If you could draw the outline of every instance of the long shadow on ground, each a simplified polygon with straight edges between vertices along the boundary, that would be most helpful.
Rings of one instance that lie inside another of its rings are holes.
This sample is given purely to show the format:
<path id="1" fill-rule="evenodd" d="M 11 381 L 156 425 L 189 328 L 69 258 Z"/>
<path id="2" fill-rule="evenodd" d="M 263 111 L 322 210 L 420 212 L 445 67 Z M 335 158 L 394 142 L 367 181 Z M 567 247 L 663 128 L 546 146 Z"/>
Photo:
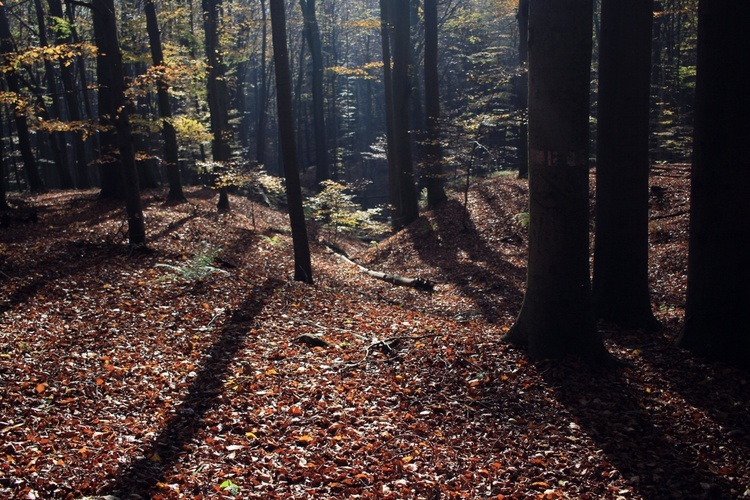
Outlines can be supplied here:
<path id="1" fill-rule="evenodd" d="M 561 362 L 542 372 L 545 380 L 555 391 L 557 399 L 571 412 L 577 423 L 605 454 L 608 462 L 612 464 L 632 486 L 634 491 L 642 497 L 648 499 L 671 498 L 735 498 L 737 493 L 731 489 L 736 487 L 727 478 L 702 463 L 698 450 L 675 437 L 677 430 L 666 424 L 644 405 L 646 396 L 628 382 L 623 372 L 613 372 L 594 375 L 590 372 L 567 362 Z"/>
<path id="2" fill-rule="evenodd" d="M 485 320 L 493 322 L 499 319 L 498 315 L 500 311 L 515 310 L 520 307 L 522 292 L 518 285 L 524 282 L 525 270 L 510 263 L 497 249 L 501 245 L 511 245 L 516 248 L 520 243 L 520 237 L 514 234 L 490 244 L 486 241 L 466 214 L 465 208 L 457 200 L 450 200 L 434 211 L 434 228 L 425 223 L 409 228 L 416 249 L 424 261 L 439 269 L 444 279 L 458 287 L 463 295 L 472 298 Z"/>
<path id="3" fill-rule="evenodd" d="M 149 499 L 150 492 L 165 476 L 169 470 L 185 452 L 185 448 L 194 438 L 201 428 L 205 415 L 215 404 L 223 389 L 223 384 L 228 368 L 243 347 L 243 342 L 249 330 L 248 323 L 252 323 L 265 306 L 267 297 L 282 283 L 277 280 L 269 279 L 249 292 L 248 298 L 241 308 L 235 312 L 231 322 L 221 333 L 207 354 L 205 363 L 192 384 L 183 402 L 153 442 L 150 449 L 139 459 L 122 472 L 114 485 L 107 488 L 103 494 L 110 494 L 124 499 L 135 494 Z"/>

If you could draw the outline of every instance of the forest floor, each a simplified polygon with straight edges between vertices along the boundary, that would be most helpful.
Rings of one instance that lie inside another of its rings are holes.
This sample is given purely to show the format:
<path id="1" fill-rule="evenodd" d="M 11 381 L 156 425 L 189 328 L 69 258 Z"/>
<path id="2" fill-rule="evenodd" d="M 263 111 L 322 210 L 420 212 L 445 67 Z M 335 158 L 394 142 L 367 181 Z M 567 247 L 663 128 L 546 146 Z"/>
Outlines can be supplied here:
<path id="1" fill-rule="evenodd" d="M 703 361 L 672 345 L 682 322 L 685 290 L 688 183 L 687 165 L 656 166 L 651 191 L 651 280 L 653 309 L 665 328 L 656 335 L 599 325 L 608 350 L 629 366 L 611 371 L 592 371 L 575 360 L 529 363 L 522 349 L 500 341 L 520 308 L 525 278 L 526 233 L 517 215 L 526 210 L 527 184 L 509 177 L 477 181 L 471 188 L 467 212 L 460 195 L 387 240 L 367 245 L 340 238 L 338 244 L 357 262 L 372 269 L 435 281 L 433 294 L 374 280 L 318 243 L 313 245 L 314 286 L 293 282 L 288 221 L 283 214 L 234 196 L 232 213 L 217 214 L 213 192 L 189 189 L 190 204 L 165 206 L 161 191 L 144 194 L 150 252 L 134 251 L 125 244 L 123 208 L 96 200 L 96 192 L 60 192 L 10 199 L 37 209 L 37 223 L 10 220 L 0 235 L 0 498 L 384 498 L 520 498 L 633 499 L 750 497 L 750 390 L 747 373 L 731 366 Z M 188 272 L 197 255 L 219 245 L 223 249 L 212 265 L 223 270 L 197 280 L 169 279 Z M 314 347 L 300 341 L 301 334 L 318 335 L 328 344 Z"/>

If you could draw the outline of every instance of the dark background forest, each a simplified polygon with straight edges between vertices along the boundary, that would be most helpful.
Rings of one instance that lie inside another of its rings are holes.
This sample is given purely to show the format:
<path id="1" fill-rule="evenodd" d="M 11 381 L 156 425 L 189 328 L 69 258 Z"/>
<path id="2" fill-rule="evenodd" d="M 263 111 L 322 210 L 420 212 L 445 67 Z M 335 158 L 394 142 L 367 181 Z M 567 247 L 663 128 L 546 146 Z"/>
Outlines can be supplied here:
<path id="1" fill-rule="evenodd" d="M 749 61 L 727 54 L 727 47 L 746 47 L 749 6 L 694 0 L 301 0 L 27 1 L 0 2 L 0 498 L 738 498 L 750 496 L 747 361 L 750 351 L 747 323 L 750 237 L 748 98 L 739 78 Z"/>

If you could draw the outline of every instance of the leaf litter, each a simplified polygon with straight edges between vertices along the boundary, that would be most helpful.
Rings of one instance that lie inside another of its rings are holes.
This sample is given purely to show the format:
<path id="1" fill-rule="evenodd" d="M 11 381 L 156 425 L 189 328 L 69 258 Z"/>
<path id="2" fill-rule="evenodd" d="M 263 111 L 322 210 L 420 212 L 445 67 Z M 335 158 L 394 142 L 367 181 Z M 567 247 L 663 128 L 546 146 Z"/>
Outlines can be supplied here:
<path id="1" fill-rule="evenodd" d="M 608 349 L 630 366 L 614 372 L 592 372 L 574 360 L 529 364 L 522 350 L 500 342 L 520 307 L 524 287 L 526 231 L 521 223 L 526 204 L 526 183 L 508 178 L 477 181 L 470 192 L 468 213 L 458 197 L 385 241 L 366 245 L 352 239 L 338 241 L 355 261 L 369 268 L 428 279 L 437 284 L 433 294 L 376 281 L 336 258 L 321 242 L 312 245 L 316 285 L 292 283 L 291 242 L 285 215 L 236 196 L 230 214 L 216 214 L 210 191 L 190 189 L 190 204 L 165 206 L 157 191 L 144 194 L 150 252 L 137 252 L 124 245 L 121 208 L 96 200 L 96 192 L 56 192 L 23 198 L 38 211 L 39 224 L 14 224 L 0 235 L 0 498 L 540 498 L 736 498 L 750 496 L 750 393 L 746 373 L 728 365 L 708 363 L 672 346 L 684 313 L 688 187 L 688 166 L 672 165 L 653 170 L 651 198 L 651 281 L 653 305 L 664 330 L 654 335 L 600 325 Z M 211 265 L 219 270 L 194 279 L 164 279 L 166 273 L 187 268 L 204 248 L 221 249 Z"/>

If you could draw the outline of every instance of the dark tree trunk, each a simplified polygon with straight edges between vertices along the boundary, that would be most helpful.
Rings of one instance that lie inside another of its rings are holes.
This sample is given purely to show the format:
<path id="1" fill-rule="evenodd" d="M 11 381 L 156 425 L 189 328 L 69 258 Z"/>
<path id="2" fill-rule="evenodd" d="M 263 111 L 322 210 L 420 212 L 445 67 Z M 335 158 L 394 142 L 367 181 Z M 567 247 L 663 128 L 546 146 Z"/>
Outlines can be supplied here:
<path id="1" fill-rule="evenodd" d="M 410 109 L 412 88 L 409 73 L 409 67 L 411 46 L 410 41 L 410 6 L 408 1 L 400 0 L 391 0 L 390 6 L 394 30 L 392 82 L 393 90 L 393 131 L 395 162 L 395 167 L 398 177 L 398 191 L 396 211 L 393 221 L 394 229 L 399 230 L 417 219 L 419 215 L 418 206 L 418 198 L 413 165 L 411 137 L 410 133 L 411 125 Z"/>
<path id="2" fill-rule="evenodd" d="M 427 190 L 427 196 L 428 208 L 434 208 L 446 200 L 443 175 L 441 137 L 439 94 L 438 53 L 438 21 L 437 0 L 424 0 L 425 40 L 424 71 L 425 89 L 426 133 L 424 148 L 426 164 L 424 177 Z"/>
<path id="3" fill-rule="evenodd" d="M 737 361 L 745 365 L 750 357 L 750 328 L 746 317 L 750 307 L 750 267 L 747 263 L 750 247 L 750 152 L 747 147 L 750 136 L 750 98 L 743 78 L 738 77 L 750 68 L 750 60 L 743 54 L 725 55 L 728 48 L 748 47 L 750 39 L 746 24 L 750 16 L 750 3 L 727 0 L 700 0 L 699 10 L 697 77 L 695 109 L 694 156 L 693 161 L 687 295 L 685 322 L 678 344 L 706 356 Z"/>
<path id="4" fill-rule="evenodd" d="M 67 141 L 64 134 L 52 132 L 49 137 L 59 181 L 61 189 L 70 189 L 74 187 L 73 179 L 71 175 L 66 148 Z M 62 105 L 55 72 L 54 67 L 51 60 L 45 59 L 44 63 L 45 69 L 47 88 L 47 93 L 50 95 L 52 103 L 52 112 L 50 118 L 62 121 L 63 117 Z M 41 0 L 34 0 L 35 10 L 39 32 L 39 41 L 40 47 L 48 47 L 49 45 L 47 38 L 45 16 L 44 9 Z"/>
<path id="5" fill-rule="evenodd" d="M 78 90 L 75 84 L 75 79 L 71 65 L 62 62 L 59 67 L 61 82 L 69 120 L 73 122 L 80 123 L 82 119 L 78 94 Z M 75 167 L 76 187 L 83 189 L 91 187 L 88 171 L 85 143 L 81 133 L 73 133 L 72 136 L 75 161 Z M 63 18 L 64 14 L 61 2 L 60 0 L 48 0 L 50 15 L 59 18 Z M 72 36 L 65 37 L 56 37 L 56 45 L 64 44 L 72 42 Z"/>
<path id="6" fill-rule="evenodd" d="M 223 61 L 219 39 L 219 10 L 223 0 L 203 0 L 202 4 L 204 20 L 205 40 L 205 45 L 208 68 L 207 88 L 212 135 L 212 156 L 215 163 L 221 165 L 222 170 L 227 167 L 231 156 L 230 144 L 229 142 L 231 133 L 228 116 L 229 103 L 226 76 L 226 67 Z M 228 211 L 230 207 L 229 202 L 227 188 L 222 185 L 217 205 L 218 211 Z"/>
<path id="7" fill-rule="evenodd" d="M 36 160 L 33 153 L 28 125 L 25 113 L 19 110 L 14 113 L 18 143 L 30 189 L 33 192 L 41 192 L 45 190 L 45 186 L 39 172 Z M 0 51 L 4 54 L 12 54 L 16 52 L 15 46 L 8 21 L 5 5 L 0 1 Z M 18 75 L 11 67 L 5 73 L 8 89 L 12 93 L 20 95 L 20 87 Z"/>
<path id="8" fill-rule="evenodd" d="M 528 29 L 529 7 L 529 0 L 520 0 L 517 13 L 517 18 L 519 34 L 519 59 L 520 73 L 515 79 L 517 97 L 519 109 L 521 113 L 519 128 L 519 147 L 518 151 L 519 169 L 518 178 L 528 178 L 528 122 L 527 118 L 528 104 Z"/>
<path id="9" fill-rule="evenodd" d="M 589 127 L 588 120 L 591 42 L 592 0 L 533 0 L 530 6 L 529 29 L 529 125 L 530 163 L 529 249 L 526 292 L 519 316 L 507 336 L 507 340 L 527 345 L 530 359 L 558 358 L 567 355 L 580 356 L 592 362 L 603 362 L 610 359 L 596 330 L 591 301 L 589 267 L 588 161 L 589 145 Z"/>
<path id="10" fill-rule="evenodd" d="M 383 63 L 383 71 L 386 129 L 386 153 L 388 165 L 388 181 L 389 203 L 393 210 L 392 219 L 396 218 L 396 208 L 399 203 L 398 174 L 396 168 L 394 141 L 393 91 L 391 45 L 393 27 L 390 12 L 391 0 L 380 0 L 381 26 L 381 44 Z"/>
<path id="11" fill-rule="evenodd" d="M 3 148 L 4 142 L 3 120 L 2 113 L 0 113 L 0 211 L 10 210 L 10 206 L 8 205 L 7 200 L 5 178 L 6 178 L 5 171 L 5 158 L 9 156 L 6 153 Z"/>
<path id="12" fill-rule="evenodd" d="M 313 123 L 315 138 L 316 162 L 316 184 L 331 178 L 324 114 L 325 115 L 323 88 L 323 76 L 324 65 L 322 53 L 321 38 L 315 8 L 315 0 L 299 0 L 305 23 L 305 34 L 311 54 L 312 64 Z"/>
<path id="13" fill-rule="evenodd" d="M 138 174 L 135 159 L 135 152 L 127 108 L 127 101 L 125 95 L 125 79 L 122 56 L 117 35 L 116 14 L 114 0 L 98 0 L 92 5 L 94 30 L 99 54 L 98 63 L 101 67 L 97 73 L 106 79 L 98 82 L 100 89 L 108 86 L 108 98 L 112 106 L 109 118 L 114 128 L 113 138 L 116 142 L 120 175 L 119 183 L 123 186 L 124 191 L 128 224 L 128 238 L 131 245 L 145 245 L 145 227 L 138 181 Z"/>
<path id="14" fill-rule="evenodd" d="M 649 115 L 650 109 L 651 33 L 654 0 L 602 0 L 599 70 L 595 250 L 593 284 L 593 304 L 596 317 L 616 323 L 624 327 L 654 330 L 660 327 L 651 310 L 648 281 Z"/>
<path id="15" fill-rule="evenodd" d="M 293 118 L 291 78 L 287 42 L 284 0 L 270 0 L 270 7 L 272 27 L 272 37 L 277 93 L 277 106 L 280 142 L 286 182 L 286 190 L 292 233 L 294 253 L 294 280 L 309 283 L 313 282 L 311 259 L 303 206 Z"/>
<path id="16" fill-rule="evenodd" d="M 159 114 L 162 119 L 162 129 L 167 177 L 169 186 L 168 201 L 174 203 L 180 203 L 188 201 L 183 192 L 179 166 L 178 145 L 176 131 L 171 122 L 172 112 L 167 82 L 161 78 L 157 84 L 157 94 Z M 155 7 L 153 0 L 145 0 L 144 5 L 151 52 L 154 66 L 159 67 L 164 65 L 164 59 Z"/>
<path id="17" fill-rule="evenodd" d="M 266 133 L 268 113 L 268 92 L 267 69 L 267 25 L 266 4 L 265 0 L 260 0 L 261 8 L 262 29 L 261 52 L 259 87 L 260 91 L 257 101 L 257 110 L 258 116 L 256 134 L 256 159 L 259 165 L 265 165 L 266 161 Z"/>

